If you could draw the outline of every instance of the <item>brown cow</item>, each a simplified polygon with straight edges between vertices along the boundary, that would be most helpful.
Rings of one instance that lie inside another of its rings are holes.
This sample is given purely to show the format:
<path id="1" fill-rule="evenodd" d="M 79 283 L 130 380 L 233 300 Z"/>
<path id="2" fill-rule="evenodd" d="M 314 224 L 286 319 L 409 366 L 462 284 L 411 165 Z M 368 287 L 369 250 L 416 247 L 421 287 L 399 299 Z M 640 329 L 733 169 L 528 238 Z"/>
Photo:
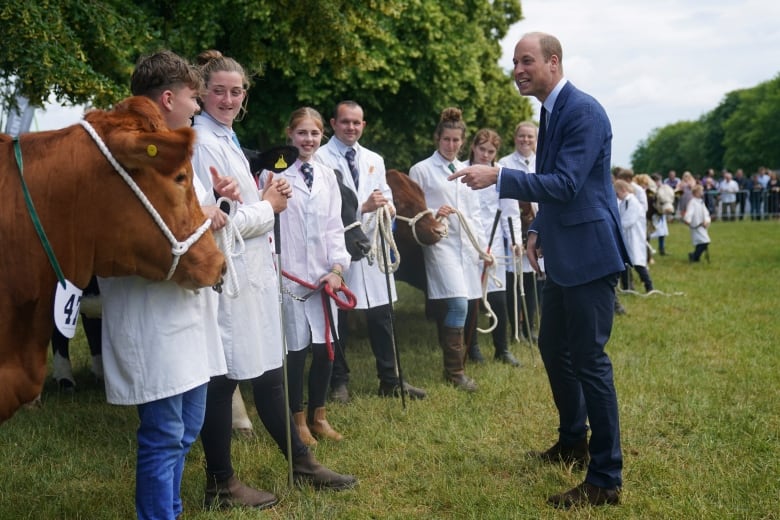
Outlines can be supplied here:
<path id="1" fill-rule="evenodd" d="M 65 278 L 83 289 L 93 274 L 106 277 L 136 275 L 155 280 L 165 280 L 173 264 L 172 244 L 138 199 L 97 146 L 96 142 L 80 124 L 59 130 L 21 135 L 17 150 L 11 137 L 0 134 L 0 193 L 4 194 L 0 211 L 0 367 L 0 423 L 12 416 L 19 406 L 40 394 L 46 373 L 47 346 L 53 330 L 53 300 L 57 278 L 35 230 L 24 199 L 16 153 L 20 153 L 22 174 L 39 218 Z M 111 111 L 90 111 L 84 118 L 147 197 L 177 241 L 185 241 L 206 221 L 194 193 L 190 160 L 195 133 L 189 128 L 170 131 L 153 101 L 136 96 L 120 103 Z M 209 231 L 182 256 L 170 279 L 190 289 L 218 284 L 226 263 Z"/>
<path id="2" fill-rule="evenodd" d="M 392 169 L 386 172 L 387 181 L 393 194 L 393 199 L 397 214 L 398 220 L 395 227 L 394 236 L 401 259 L 398 271 L 394 274 L 396 279 L 405 282 L 424 291 L 426 282 L 423 256 L 421 245 L 432 245 L 439 241 L 446 233 L 446 227 L 435 219 L 433 213 L 428 212 L 424 194 L 420 186 L 405 173 Z M 408 219 L 415 219 L 413 228 Z"/>

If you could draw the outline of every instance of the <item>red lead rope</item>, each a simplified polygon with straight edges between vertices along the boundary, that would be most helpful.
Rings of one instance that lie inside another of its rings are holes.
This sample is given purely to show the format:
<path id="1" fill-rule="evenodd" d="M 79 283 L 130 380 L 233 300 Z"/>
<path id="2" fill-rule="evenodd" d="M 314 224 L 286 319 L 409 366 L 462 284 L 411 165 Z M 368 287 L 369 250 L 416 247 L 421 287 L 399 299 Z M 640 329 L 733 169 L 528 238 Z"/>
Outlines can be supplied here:
<path id="1" fill-rule="evenodd" d="M 331 330 L 333 326 L 329 305 L 328 298 L 332 298 L 339 309 L 346 310 L 354 309 L 356 302 L 356 297 L 348 288 L 345 283 L 342 283 L 340 288 L 334 291 L 327 283 L 316 285 L 309 283 L 283 270 L 282 271 L 283 276 L 296 283 L 313 291 L 321 291 L 321 298 L 326 328 L 325 332 L 326 344 L 329 360 L 333 361 L 335 357 L 331 336 Z M 343 293 L 346 299 L 342 299 L 336 294 L 340 292 Z"/>

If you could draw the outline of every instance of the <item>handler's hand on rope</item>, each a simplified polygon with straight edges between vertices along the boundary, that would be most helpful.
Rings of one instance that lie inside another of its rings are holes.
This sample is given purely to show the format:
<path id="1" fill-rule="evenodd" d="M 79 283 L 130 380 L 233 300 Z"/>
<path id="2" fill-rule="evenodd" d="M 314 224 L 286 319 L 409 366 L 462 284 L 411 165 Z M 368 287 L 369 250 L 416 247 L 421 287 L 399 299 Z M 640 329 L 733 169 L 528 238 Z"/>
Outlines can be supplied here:
<path id="1" fill-rule="evenodd" d="M 392 217 L 395 212 L 392 206 L 379 189 L 374 189 L 361 207 L 361 212 L 362 214 L 375 212 L 378 209 L 387 205 Z"/>
<path id="2" fill-rule="evenodd" d="M 342 267 L 339 265 L 335 265 L 330 272 L 325 275 L 319 280 L 320 284 L 326 283 L 334 292 L 340 289 L 344 281 Z"/>
<path id="3" fill-rule="evenodd" d="M 221 211 L 219 207 L 215 205 L 209 206 L 202 206 L 201 208 L 203 212 L 207 218 L 211 219 L 211 225 L 210 229 L 213 231 L 218 231 L 226 225 L 227 221 L 227 215 Z"/>

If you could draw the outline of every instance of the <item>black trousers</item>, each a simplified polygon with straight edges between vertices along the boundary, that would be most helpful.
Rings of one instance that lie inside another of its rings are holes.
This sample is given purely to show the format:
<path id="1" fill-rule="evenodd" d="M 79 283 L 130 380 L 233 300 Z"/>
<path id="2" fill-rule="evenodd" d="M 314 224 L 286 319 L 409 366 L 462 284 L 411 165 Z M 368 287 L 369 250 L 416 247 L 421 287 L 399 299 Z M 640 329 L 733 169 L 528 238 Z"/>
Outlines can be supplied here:
<path id="1" fill-rule="evenodd" d="M 207 471 L 221 481 L 230 478 L 234 473 L 231 461 L 232 411 L 231 406 L 233 393 L 239 381 L 222 376 L 215 376 L 209 381 L 208 386 L 205 418 L 201 436 L 206 462 Z M 286 419 L 283 379 L 283 369 L 279 367 L 265 373 L 251 381 L 255 405 L 259 416 L 264 426 L 283 454 L 287 456 L 286 431 L 285 423 Z M 305 455 L 309 450 L 301 441 L 290 418 L 291 446 L 294 457 Z"/>
<path id="2" fill-rule="evenodd" d="M 287 357 L 288 389 L 291 411 L 296 412 L 304 411 L 304 399 L 303 395 L 306 359 L 309 353 L 312 352 L 312 360 L 308 377 L 308 408 L 311 416 L 314 409 L 325 406 L 327 391 L 330 382 L 333 363 L 329 356 L 326 344 L 315 343 L 300 351 L 289 351 Z"/>
<path id="3" fill-rule="evenodd" d="M 360 310 L 365 313 L 370 346 L 376 361 L 377 376 L 380 382 L 390 385 L 399 385 L 399 379 L 396 370 L 395 353 L 393 347 L 392 308 L 390 304 Z M 346 349 L 348 337 L 348 319 L 350 311 L 339 310 L 339 328 L 340 344 L 343 355 L 336 353 L 331 380 L 331 388 L 349 383 L 349 370 L 346 358 Z"/>

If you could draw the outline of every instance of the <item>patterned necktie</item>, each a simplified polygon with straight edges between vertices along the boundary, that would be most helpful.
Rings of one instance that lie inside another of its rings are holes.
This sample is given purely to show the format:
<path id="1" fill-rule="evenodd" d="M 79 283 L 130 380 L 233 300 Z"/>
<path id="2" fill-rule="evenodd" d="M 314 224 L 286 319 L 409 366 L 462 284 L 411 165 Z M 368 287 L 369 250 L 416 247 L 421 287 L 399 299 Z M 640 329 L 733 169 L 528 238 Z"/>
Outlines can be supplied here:
<path id="1" fill-rule="evenodd" d="M 448 169 L 453 173 L 455 173 L 456 169 L 454 164 L 453 163 L 449 163 L 448 165 Z"/>
<path id="2" fill-rule="evenodd" d="M 312 187 L 313 181 L 313 167 L 308 163 L 302 163 L 300 170 L 303 176 L 306 185 L 310 192 Z"/>
<path id="3" fill-rule="evenodd" d="M 345 155 L 354 183 L 356 190 L 358 189 L 359 181 L 359 172 L 355 161 L 356 151 L 351 147 L 346 150 Z"/>

